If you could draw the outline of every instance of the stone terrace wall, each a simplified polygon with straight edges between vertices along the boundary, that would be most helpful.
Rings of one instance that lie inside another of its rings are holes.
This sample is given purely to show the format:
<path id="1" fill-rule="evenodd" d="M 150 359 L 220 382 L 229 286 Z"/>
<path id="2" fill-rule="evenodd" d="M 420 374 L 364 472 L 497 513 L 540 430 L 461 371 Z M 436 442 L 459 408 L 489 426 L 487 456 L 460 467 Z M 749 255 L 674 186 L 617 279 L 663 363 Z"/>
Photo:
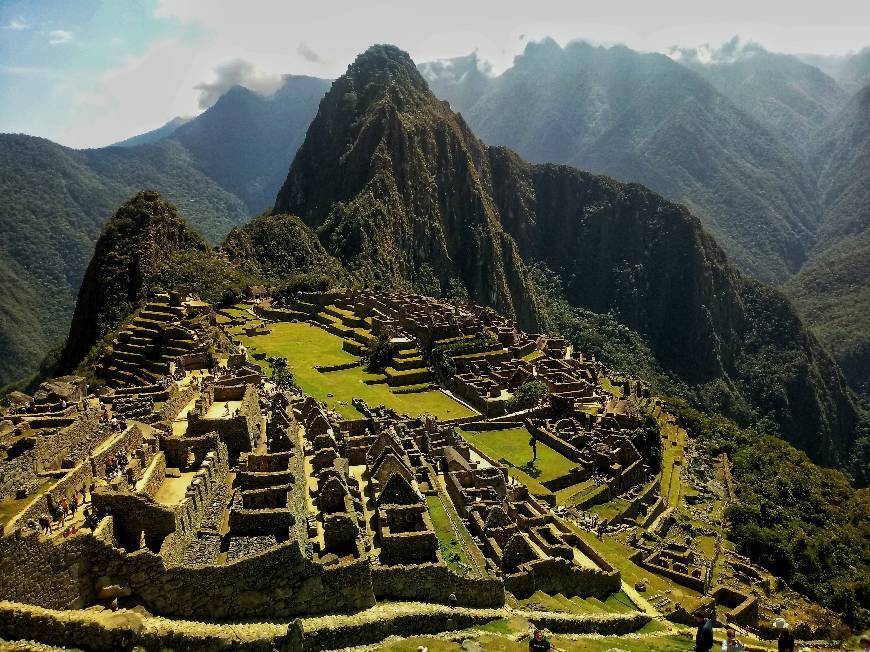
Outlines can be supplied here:
<path id="1" fill-rule="evenodd" d="M 142 430 L 136 423 L 122 433 L 111 433 L 110 438 L 110 444 L 92 457 L 93 465 L 86 459 L 68 472 L 49 489 L 35 499 L 11 522 L 6 524 L 4 532 L 9 532 L 26 523 L 28 519 L 37 519 L 44 513 L 50 513 L 50 500 L 58 500 L 62 497 L 71 498 L 74 493 L 91 484 L 95 475 L 103 476 L 105 468 L 105 460 L 122 448 L 132 451 L 141 445 L 143 437 Z"/>
<path id="2" fill-rule="evenodd" d="M 159 451 L 154 457 L 139 482 L 139 491 L 153 498 L 157 493 L 165 478 L 166 464 L 166 457 L 164 451 Z"/>
<path id="3" fill-rule="evenodd" d="M 382 567 L 376 566 L 372 568 L 372 585 L 375 596 L 379 599 L 423 601 L 447 604 L 450 593 L 456 593 L 460 607 L 496 607 L 503 606 L 505 601 L 504 584 L 499 580 L 494 578 L 476 579 L 460 577 L 443 564 L 422 564 L 414 565 Z"/>
<path id="4" fill-rule="evenodd" d="M 195 388 L 189 385 L 182 388 L 173 383 L 168 390 L 169 396 L 164 405 L 159 412 L 159 420 L 166 423 L 170 423 L 175 420 L 183 408 L 195 397 L 197 393 Z"/>
<path id="5" fill-rule="evenodd" d="M 5 601 L 0 603 L 0 637 L 12 640 L 20 639 L 29 640 L 37 639 L 41 643 L 63 647 L 73 646 L 100 652 L 114 652 L 140 646 L 148 650 L 168 649 L 185 650 L 209 650 L 224 649 L 239 643 L 247 650 L 266 652 L 277 650 L 284 652 L 302 651 L 302 625 L 297 619 L 284 627 L 272 625 L 261 634 L 252 636 L 250 630 L 243 625 L 234 628 L 205 625 L 183 621 L 167 622 L 149 618 L 132 611 L 94 613 L 86 611 L 59 611 Z M 240 629 L 243 637 L 238 637 Z"/>
<path id="6" fill-rule="evenodd" d="M 561 593 L 567 596 L 577 595 L 584 597 L 592 596 L 603 597 L 620 590 L 621 584 L 620 574 L 616 571 L 608 572 L 596 569 L 580 568 L 560 558 L 550 558 L 530 562 L 521 566 L 522 572 L 506 576 L 504 580 L 506 589 L 520 599 L 528 597 L 538 590 L 551 594 Z"/>
<path id="7" fill-rule="evenodd" d="M 237 417 L 221 418 L 210 418 L 202 417 L 192 412 L 188 416 L 188 425 L 187 434 L 191 436 L 203 435 L 212 432 L 217 432 L 220 438 L 227 446 L 232 458 L 238 457 L 240 453 L 252 450 L 254 442 L 259 435 L 261 414 L 257 392 L 254 386 L 248 385 L 245 389 L 241 404 L 239 408 L 241 414 Z M 232 388 L 221 388 L 222 393 Z"/>
<path id="8" fill-rule="evenodd" d="M 131 589 L 131 601 L 142 604 L 151 613 L 184 618 L 203 619 L 286 618 L 308 613 L 355 611 L 374 605 L 369 562 L 364 560 L 324 569 L 304 556 L 296 543 L 289 543 L 226 565 L 200 568 L 182 567 L 167 568 L 160 557 L 145 549 L 128 554 L 96 536 L 80 535 L 56 544 L 33 537 L 0 539 L 0 598 L 59 609 L 84 607 L 95 602 L 96 581 L 101 578 L 104 584 L 116 584 Z M 110 516 L 98 530 L 102 536 L 112 528 Z"/>
<path id="9" fill-rule="evenodd" d="M 80 419 L 68 427 L 62 428 L 49 436 L 37 436 L 37 444 L 35 448 L 37 467 L 40 470 L 61 469 L 64 462 L 71 456 L 80 458 L 73 461 L 76 463 L 107 434 L 99 428 L 98 419 L 95 417 L 87 419 Z"/>

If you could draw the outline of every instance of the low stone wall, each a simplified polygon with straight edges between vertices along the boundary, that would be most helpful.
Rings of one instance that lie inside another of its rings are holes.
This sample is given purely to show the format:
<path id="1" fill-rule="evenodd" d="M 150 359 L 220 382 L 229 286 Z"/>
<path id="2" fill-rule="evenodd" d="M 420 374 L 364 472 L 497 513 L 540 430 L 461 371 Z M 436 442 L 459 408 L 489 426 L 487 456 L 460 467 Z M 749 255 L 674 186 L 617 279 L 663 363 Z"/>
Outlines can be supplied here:
<path id="1" fill-rule="evenodd" d="M 651 616 L 641 612 L 634 612 L 615 614 L 576 615 L 547 612 L 516 612 L 521 616 L 527 619 L 537 627 L 548 630 L 554 633 L 560 633 L 614 635 L 622 635 L 634 632 L 651 621 Z"/>
<path id="2" fill-rule="evenodd" d="M 325 617 L 323 626 L 313 631 L 306 631 L 304 635 L 304 648 L 306 652 L 318 652 L 341 649 L 348 647 L 377 643 L 391 636 L 417 636 L 464 629 L 477 625 L 481 625 L 506 615 L 496 610 L 451 609 L 431 604 L 418 604 L 413 611 L 406 609 L 397 613 L 379 612 L 376 616 L 368 617 L 368 614 L 361 614 L 352 621 L 348 619 Z"/>
<path id="3" fill-rule="evenodd" d="M 444 564 L 428 564 L 382 567 L 374 566 L 371 571 L 373 592 L 378 599 L 423 601 L 447 604 L 449 595 L 455 592 L 460 606 L 471 607 L 496 607 L 503 606 L 505 601 L 505 587 L 500 580 L 493 578 L 474 579 L 460 577 Z"/>
<path id="4" fill-rule="evenodd" d="M 601 598 L 620 590 L 621 580 L 619 571 L 606 571 L 579 567 L 561 558 L 550 558 L 537 560 L 521 565 L 519 573 L 505 576 L 504 581 L 506 590 L 521 599 L 528 597 L 539 590 L 551 594 L 560 593 L 567 596 L 575 595 L 583 597 L 593 596 Z"/>
<path id="5" fill-rule="evenodd" d="M 529 430 L 534 433 L 538 441 L 558 452 L 571 461 L 576 463 L 580 463 L 581 457 L 581 453 L 578 449 L 544 428 L 534 425 L 528 419 L 525 424 Z"/>
<path id="6" fill-rule="evenodd" d="M 273 625 L 256 633 L 243 625 L 211 625 L 181 621 L 168 621 L 149 618 L 137 612 L 123 610 L 115 613 L 72 610 L 59 611 L 2 600 L 0 604 L 0 638 L 11 640 L 35 640 L 41 643 L 65 648 L 74 646 L 97 652 L 114 652 L 140 646 L 148 650 L 168 649 L 187 650 L 214 650 L 230 648 L 240 644 L 247 650 L 270 652 L 277 650 L 284 652 L 302 651 L 302 624 L 297 620 L 285 626 Z"/>
<path id="7" fill-rule="evenodd" d="M 272 308 L 268 308 L 261 305 L 253 305 L 253 312 L 258 316 L 267 320 L 279 322 L 286 322 L 303 320 L 307 318 L 308 314 L 295 310 Z"/>
<path id="8" fill-rule="evenodd" d="M 195 388 L 190 385 L 183 387 L 173 384 L 168 389 L 169 396 L 164 405 L 159 412 L 159 420 L 165 422 L 170 423 L 176 419 L 183 408 L 193 400 L 197 393 Z"/>
<path id="9" fill-rule="evenodd" d="M 153 498 L 157 493 L 165 478 L 166 462 L 166 455 L 160 450 L 154 457 L 146 470 L 138 484 L 138 491 L 139 491 Z"/>
<path id="10" fill-rule="evenodd" d="M 465 430 L 474 431 L 486 431 L 510 429 L 518 428 L 524 425 L 522 422 L 514 421 L 503 421 L 499 422 L 485 421 L 476 421 L 478 422 L 473 422 L 464 427 Z"/>

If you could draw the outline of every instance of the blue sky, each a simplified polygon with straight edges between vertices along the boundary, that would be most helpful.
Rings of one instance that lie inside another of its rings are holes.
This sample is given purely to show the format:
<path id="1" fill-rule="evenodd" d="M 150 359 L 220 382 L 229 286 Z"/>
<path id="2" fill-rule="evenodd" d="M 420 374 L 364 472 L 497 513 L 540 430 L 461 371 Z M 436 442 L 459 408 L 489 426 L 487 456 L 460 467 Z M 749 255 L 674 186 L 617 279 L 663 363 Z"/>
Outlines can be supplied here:
<path id="1" fill-rule="evenodd" d="M 0 132 L 29 133 L 75 147 L 101 146 L 156 127 L 175 116 L 197 114 L 233 82 L 267 93 L 276 87 L 285 73 L 308 74 L 332 78 L 341 74 L 353 57 L 372 43 L 387 42 L 406 48 L 417 62 L 463 55 L 474 51 L 497 72 L 507 67 L 529 40 L 550 36 L 563 43 L 578 37 L 600 43 L 623 43 L 643 51 L 667 51 L 670 46 L 718 45 L 737 34 L 776 51 L 840 54 L 870 45 L 870 2 L 831 0 L 822 3 L 799 0 L 730 0 L 726 3 L 691 0 L 536 0 L 470 1 L 331 0 L 327 2 L 287 0 L 0 0 Z"/>
<path id="2" fill-rule="evenodd" d="M 108 2 L 89 0 L 80 2 L 0 0 L 0 129 L 4 132 L 24 132 L 62 140 L 77 140 L 74 130 L 88 104 L 88 95 L 102 75 L 116 68 L 127 58 L 143 55 L 154 42 L 160 39 L 182 39 L 195 43 L 199 29 L 192 25 L 183 25 L 176 19 L 155 17 L 157 2 Z M 71 143 L 83 146 L 85 141 Z"/>

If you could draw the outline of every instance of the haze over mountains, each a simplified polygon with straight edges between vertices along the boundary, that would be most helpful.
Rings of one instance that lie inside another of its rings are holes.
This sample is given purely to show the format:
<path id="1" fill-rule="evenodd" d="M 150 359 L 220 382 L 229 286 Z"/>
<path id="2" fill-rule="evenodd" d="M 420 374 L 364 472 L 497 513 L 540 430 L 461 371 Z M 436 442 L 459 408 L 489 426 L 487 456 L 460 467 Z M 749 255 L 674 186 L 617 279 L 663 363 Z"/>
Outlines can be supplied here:
<path id="1" fill-rule="evenodd" d="M 870 212 L 862 186 L 870 150 L 866 146 L 867 103 L 852 91 L 861 83 L 867 51 L 843 61 L 825 63 L 836 79 L 801 58 L 758 51 L 707 64 L 687 55 L 678 62 L 664 56 L 577 43 L 563 47 L 548 40 L 531 46 L 498 78 L 484 74 L 474 56 L 419 66 L 435 95 L 450 102 L 484 143 L 508 145 L 533 162 L 563 162 L 626 181 L 637 181 L 689 207 L 741 269 L 760 279 L 784 285 L 846 370 L 852 387 L 863 388 L 870 374 L 867 357 L 867 277 L 865 249 Z M 11 237 L 0 247 L 2 286 L 16 288 L 0 303 L 0 383 L 29 375 L 50 346 L 60 342 L 72 311 L 73 301 L 100 226 L 122 200 L 143 187 L 154 188 L 176 203 L 193 226 L 215 244 L 234 226 L 271 205 L 330 81 L 291 75 L 277 93 L 269 98 L 236 86 L 201 116 L 104 149 L 76 151 L 28 136 L 0 136 L 0 224 Z M 318 215 L 326 209 L 284 193 L 278 206 Z M 507 275 L 493 296 L 515 304 Z M 316 223 L 337 242 L 344 236 L 335 223 Z M 494 258 L 511 261 L 514 253 L 504 250 Z M 512 166 L 509 156 L 500 165 Z"/>

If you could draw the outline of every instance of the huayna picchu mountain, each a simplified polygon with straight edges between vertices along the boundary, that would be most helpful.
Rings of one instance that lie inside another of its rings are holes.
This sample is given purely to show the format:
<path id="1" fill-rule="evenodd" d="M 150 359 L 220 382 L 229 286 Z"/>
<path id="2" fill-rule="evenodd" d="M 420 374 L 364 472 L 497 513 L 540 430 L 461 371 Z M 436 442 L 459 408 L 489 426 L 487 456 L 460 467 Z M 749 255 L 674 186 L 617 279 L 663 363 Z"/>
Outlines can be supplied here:
<path id="1" fill-rule="evenodd" d="M 325 247 L 362 280 L 395 288 L 447 287 L 453 281 L 465 285 L 470 296 L 503 312 L 527 327 L 536 326 L 536 312 L 531 288 L 515 242 L 504 232 L 489 190 L 487 148 L 473 135 L 463 121 L 433 96 L 408 55 L 393 47 L 375 46 L 359 57 L 326 94 L 277 198 L 274 211 L 295 214 L 316 230 Z"/>
<path id="2" fill-rule="evenodd" d="M 459 281 L 473 300 L 493 306 L 528 327 L 540 322 L 539 300 L 528 265 L 541 262 L 559 276 L 571 305 L 613 315 L 646 338 L 663 368 L 729 412 L 737 405 L 750 405 L 756 417 L 771 417 L 782 434 L 822 463 L 843 464 L 853 443 L 856 415 L 839 371 L 778 292 L 742 278 L 690 211 L 638 185 L 624 184 L 565 166 L 528 164 L 506 148 L 486 147 L 447 104 L 436 99 L 408 55 L 393 46 L 374 46 L 357 58 L 322 101 L 276 201 L 275 212 L 296 214 L 315 231 L 324 245 L 359 281 L 389 288 L 446 292 Z"/>

